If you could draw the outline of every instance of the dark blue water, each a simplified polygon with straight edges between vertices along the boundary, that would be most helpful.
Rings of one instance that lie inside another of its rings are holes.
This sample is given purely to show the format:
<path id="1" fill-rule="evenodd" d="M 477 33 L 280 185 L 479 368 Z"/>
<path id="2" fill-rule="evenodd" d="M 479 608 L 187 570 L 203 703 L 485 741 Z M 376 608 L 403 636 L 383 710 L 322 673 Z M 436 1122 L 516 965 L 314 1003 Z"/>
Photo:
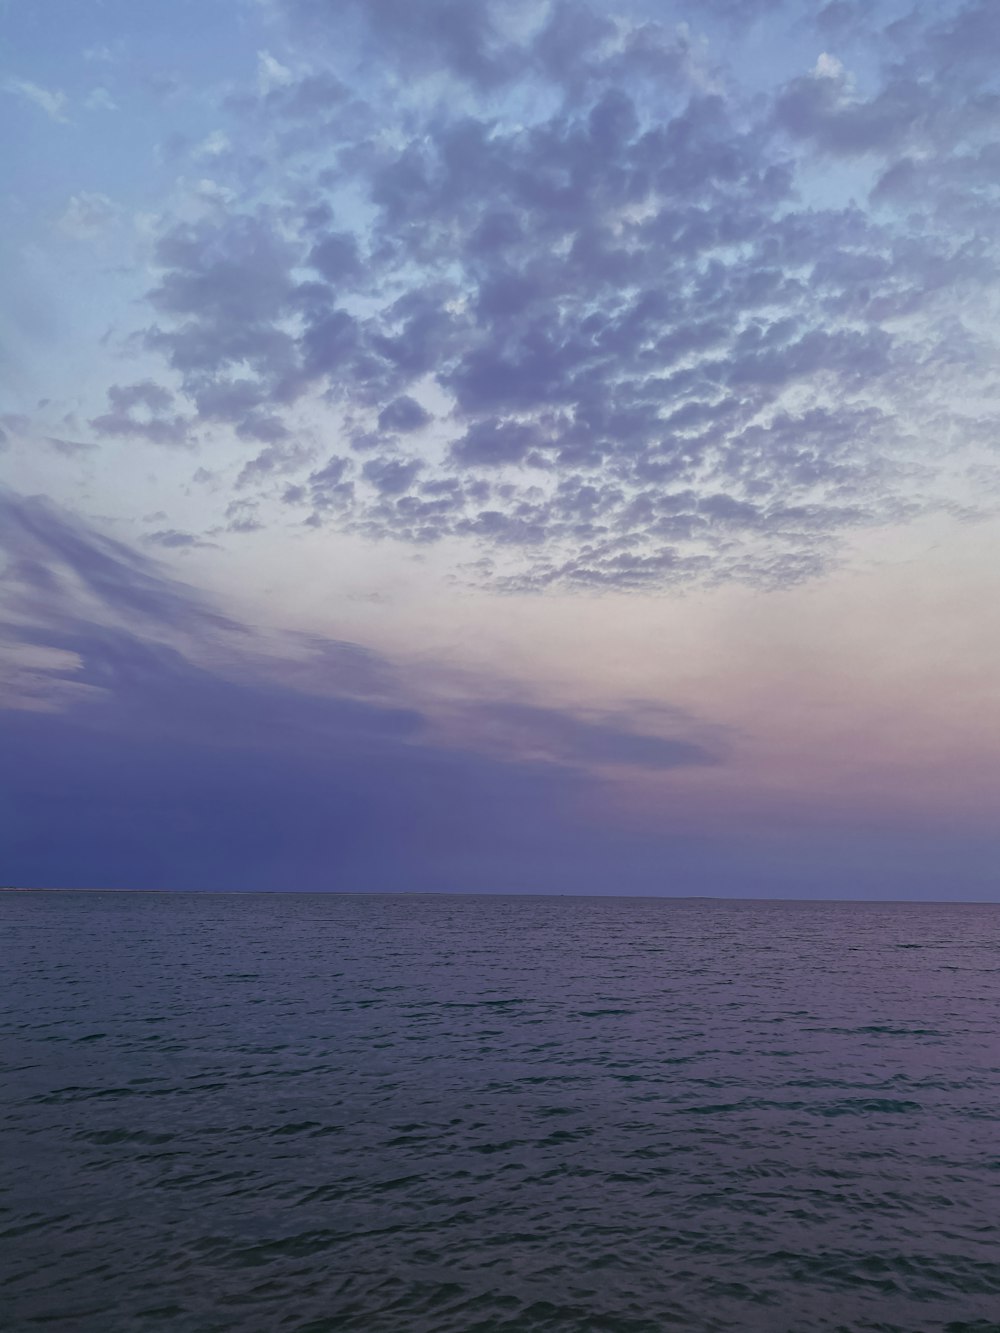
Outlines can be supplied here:
<path id="1" fill-rule="evenodd" d="M 754 904 L 602 899 L 41 894 L 0 894 L 0 1327 L 106 1333 L 145 1330 L 585 1331 L 881 1329 L 1000 1330 L 1000 906 Z"/>

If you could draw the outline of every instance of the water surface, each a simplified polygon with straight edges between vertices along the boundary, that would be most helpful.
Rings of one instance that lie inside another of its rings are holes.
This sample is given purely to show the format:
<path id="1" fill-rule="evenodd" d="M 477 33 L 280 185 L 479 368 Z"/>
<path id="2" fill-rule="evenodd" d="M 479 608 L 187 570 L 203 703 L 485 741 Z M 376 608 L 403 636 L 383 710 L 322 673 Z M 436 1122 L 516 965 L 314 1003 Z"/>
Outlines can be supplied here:
<path id="1" fill-rule="evenodd" d="M 363 1330 L 367 1333 L 718 1330 L 1000 1330 L 1000 906 L 733 903 L 631 899 L 32 893 L 0 897 L 0 1326 L 85 1333 Z"/>

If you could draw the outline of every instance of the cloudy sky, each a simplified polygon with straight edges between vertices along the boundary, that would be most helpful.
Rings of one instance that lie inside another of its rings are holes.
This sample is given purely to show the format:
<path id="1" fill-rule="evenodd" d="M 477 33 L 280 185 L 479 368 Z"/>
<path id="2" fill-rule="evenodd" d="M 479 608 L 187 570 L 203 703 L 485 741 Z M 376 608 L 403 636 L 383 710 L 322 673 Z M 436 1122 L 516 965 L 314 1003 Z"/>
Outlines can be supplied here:
<path id="1" fill-rule="evenodd" d="M 0 880 L 13 884 L 158 888 L 522 891 L 979 899 L 1000 897 L 1000 490 L 997 425 L 1000 196 L 1000 5 L 988 0 L 107 0 L 7 0 L 0 9 L 0 90 L 6 158 L 0 281 L 0 545 L 3 549 Z"/>

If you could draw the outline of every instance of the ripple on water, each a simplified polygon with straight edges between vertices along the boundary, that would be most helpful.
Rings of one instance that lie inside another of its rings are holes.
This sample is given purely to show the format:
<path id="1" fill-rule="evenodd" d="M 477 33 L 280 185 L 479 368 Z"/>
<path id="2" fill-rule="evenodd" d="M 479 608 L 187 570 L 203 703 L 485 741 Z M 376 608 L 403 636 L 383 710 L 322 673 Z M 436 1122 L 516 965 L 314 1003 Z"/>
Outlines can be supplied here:
<path id="1" fill-rule="evenodd" d="M 998 1001 L 1000 997 L 1000 908 L 968 906 L 730 903 L 608 899 L 2 894 L 5 958 L 0 980 L 0 1236 L 4 1333 L 43 1327 L 73 1333 L 269 1333 L 273 1330 L 460 1333 L 860 1330 L 984 1333 L 1000 1330 Z"/>

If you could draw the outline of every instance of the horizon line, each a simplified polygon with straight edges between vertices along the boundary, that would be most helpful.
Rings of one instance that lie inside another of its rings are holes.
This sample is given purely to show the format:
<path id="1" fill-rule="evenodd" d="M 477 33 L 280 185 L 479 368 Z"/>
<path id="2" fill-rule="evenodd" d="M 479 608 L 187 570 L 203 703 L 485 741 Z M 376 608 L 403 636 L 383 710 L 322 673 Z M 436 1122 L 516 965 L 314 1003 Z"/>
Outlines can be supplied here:
<path id="1" fill-rule="evenodd" d="M 246 889 L 143 888 L 0 885 L 0 893 L 59 893 L 218 896 L 271 896 L 435 898 L 453 897 L 468 898 L 561 898 L 623 900 L 650 900 L 672 902 L 838 904 L 957 906 L 1000 906 L 1000 898 L 948 899 L 885 897 L 800 897 L 788 896 L 766 897 L 727 894 L 611 893 L 540 891 L 527 890 L 487 891 L 436 890 Z"/>

